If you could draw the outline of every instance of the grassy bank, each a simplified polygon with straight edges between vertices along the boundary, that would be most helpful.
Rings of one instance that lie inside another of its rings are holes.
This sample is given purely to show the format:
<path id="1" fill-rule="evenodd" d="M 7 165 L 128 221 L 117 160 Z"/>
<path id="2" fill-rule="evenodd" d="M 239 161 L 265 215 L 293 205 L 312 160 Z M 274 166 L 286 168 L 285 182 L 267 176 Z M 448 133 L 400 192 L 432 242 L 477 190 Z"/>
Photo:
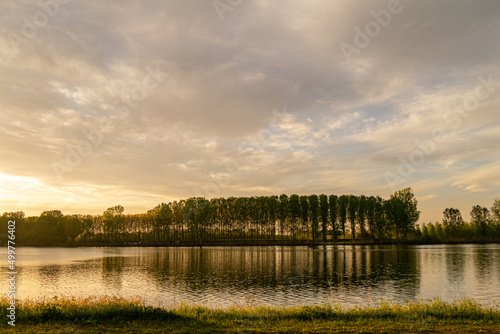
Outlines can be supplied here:
<path id="1" fill-rule="evenodd" d="M 16 324 L 15 328 L 7 324 L 7 314 L 8 300 L 4 299 L 0 300 L 0 316 L 2 320 L 0 327 L 1 333 L 377 333 L 381 332 L 390 333 L 408 332 L 413 333 L 500 333 L 500 308 L 485 308 L 470 299 L 454 303 L 445 303 L 439 300 L 414 302 L 403 305 L 381 303 L 377 306 L 346 309 L 338 305 L 308 306 L 286 307 L 288 308 L 242 306 L 223 309 L 183 305 L 172 308 L 164 308 L 148 306 L 141 300 L 128 300 L 116 298 L 67 299 L 35 300 L 22 301 L 17 305 Z"/>

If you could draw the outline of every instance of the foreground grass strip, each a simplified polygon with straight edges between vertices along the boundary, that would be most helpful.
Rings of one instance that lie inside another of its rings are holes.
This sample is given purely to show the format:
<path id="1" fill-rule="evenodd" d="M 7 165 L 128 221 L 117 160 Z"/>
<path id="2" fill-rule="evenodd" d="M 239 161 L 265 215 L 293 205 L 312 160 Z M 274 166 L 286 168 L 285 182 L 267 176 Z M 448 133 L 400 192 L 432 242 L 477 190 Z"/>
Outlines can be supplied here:
<path id="1" fill-rule="evenodd" d="M 183 304 L 173 308 L 148 307 L 142 299 L 102 298 L 61 299 L 54 298 L 49 300 L 23 300 L 17 305 L 16 328 L 9 326 L 4 319 L 0 325 L 0 332 L 5 333 L 187 333 L 397 333 L 401 332 L 418 333 L 500 333 L 500 309 L 483 307 L 472 300 L 463 300 L 452 303 L 446 303 L 439 300 L 413 302 L 403 305 L 398 305 L 382 302 L 374 307 L 362 307 L 345 309 L 338 305 L 326 304 L 322 306 L 302 306 L 282 308 L 276 307 L 250 306 L 219 309 Z M 0 316 L 7 320 L 8 299 L 0 299 Z"/>

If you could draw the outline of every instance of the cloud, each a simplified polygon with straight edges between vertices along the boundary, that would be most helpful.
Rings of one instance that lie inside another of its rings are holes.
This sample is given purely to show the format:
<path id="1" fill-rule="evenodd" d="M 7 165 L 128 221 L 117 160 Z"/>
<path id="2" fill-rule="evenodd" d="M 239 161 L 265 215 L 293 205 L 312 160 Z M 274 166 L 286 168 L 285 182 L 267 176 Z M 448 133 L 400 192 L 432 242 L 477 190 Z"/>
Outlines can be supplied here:
<path id="1" fill-rule="evenodd" d="M 498 170 L 500 170 L 500 162 L 492 162 L 467 168 L 467 170 L 457 174 L 455 177 L 456 181 L 452 185 L 470 192 L 481 192 L 489 190 L 496 189 L 500 186 L 500 180 L 498 176 Z"/>
<path id="2" fill-rule="evenodd" d="M 375 20 L 372 13 L 387 9 L 387 0 L 361 3 L 344 0 L 332 2 L 319 1 L 280 3 L 263 1 L 243 2 L 221 20 L 210 1 L 105 1 L 68 2 L 44 23 L 33 19 L 46 13 L 39 3 L 29 1 L 3 2 L 0 7 L 5 16 L 0 25 L 0 139 L 2 187 L 0 211 L 25 210 L 29 215 L 60 207 L 69 212 L 101 212 L 108 205 L 123 204 L 128 211 L 142 212 L 161 202 L 195 195 L 228 196 L 286 193 L 348 193 L 389 196 L 391 191 L 383 174 L 388 171 L 396 173 L 402 159 L 407 159 L 422 143 L 433 139 L 433 131 L 440 128 L 446 134 L 411 176 L 405 178 L 402 185 L 413 187 L 422 197 L 423 218 L 440 216 L 441 198 L 451 190 L 478 196 L 472 200 L 485 201 L 500 189 L 494 170 L 498 159 L 500 87 L 493 85 L 494 91 L 466 118 L 451 114 L 488 75 L 499 82 L 498 61 L 500 29 L 499 21 L 500 3 L 490 0 L 474 3 L 465 0 L 432 2 L 401 1 L 402 9 L 348 64 L 339 46 L 342 42 L 354 44 L 356 26 L 363 30 L 368 22 Z M 151 72 L 161 72 L 160 80 L 153 81 Z M 67 166 L 59 176 L 54 166 Z M 30 24 L 37 28 L 27 36 Z M 465 206 L 465 198 L 456 201 Z"/>

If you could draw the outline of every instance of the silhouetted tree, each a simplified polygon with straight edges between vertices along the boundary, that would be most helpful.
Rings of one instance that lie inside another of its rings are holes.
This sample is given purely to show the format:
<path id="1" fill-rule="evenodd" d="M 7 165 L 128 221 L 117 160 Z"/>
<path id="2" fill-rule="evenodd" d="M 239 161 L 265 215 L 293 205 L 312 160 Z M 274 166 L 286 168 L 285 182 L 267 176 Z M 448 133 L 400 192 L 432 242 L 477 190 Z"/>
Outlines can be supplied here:
<path id="1" fill-rule="evenodd" d="M 459 209 L 453 208 L 446 208 L 443 212 L 443 224 L 445 228 L 445 232 L 452 238 L 456 238 L 458 230 L 460 229 L 463 222 L 462 216 Z"/>
<path id="2" fill-rule="evenodd" d="M 337 224 L 338 210 L 338 196 L 334 195 L 330 195 L 329 197 L 329 201 L 328 202 L 329 206 L 330 222 L 332 227 L 333 233 L 333 237 L 335 244 L 337 241 L 337 232 L 338 228 Z"/>
<path id="3" fill-rule="evenodd" d="M 349 200 L 349 196 L 347 195 L 342 195 L 339 197 L 338 204 L 339 216 L 341 227 L 343 234 L 343 239 L 345 240 L 346 225 L 347 221 L 347 216 Z"/>
<path id="4" fill-rule="evenodd" d="M 307 196 L 300 196 L 301 211 L 302 219 L 302 230 L 305 235 L 306 233 L 306 237 L 307 239 L 308 229 L 309 207 L 308 199 Z"/>
<path id="5" fill-rule="evenodd" d="M 299 219 L 301 215 L 301 209 L 299 196 L 295 194 L 292 194 L 289 199 L 290 214 L 291 224 L 290 229 L 294 239 L 295 239 L 298 229 L 298 225 Z"/>
<path id="6" fill-rule="evenodd" d="M 496 198 L 493 203 L 491 209 L 490 207 L 492 221 L 498 226 L 496 227 L 500 226 L 500 198 Z"/>
<path id="7" fill-rule="evenodd" d="M 489 211 L 486 207 L 482 207 L 479 205 L 474 205 L 470 213 L 471 221 L 471 223 L 476 225 L 478 230 L 480 231 L 483 237 L 486 237 L 487 233 L 487 228 L 491 221 L 491 216 Z"/>
<path id="8" fill-rule="evenodd" d="M 312 231 L 312 239 L 315 241 L 318 235 L 318 226 L 319 228 L 318 217 L 319 205 L 318 196 L 313 194 L 308 197 L 309 206 L 311 223 Z"/>
<path id="9" fill-rule="evenodd" d="M 364 240 L 365 232 L 365 224 L 368 206 L 367 199 L 365 195 L 361 195 L 358 199 L 357 208 L 357 215 L 358 225 L 360 226 L 361 236 L 361 240 Z"/>
<path id="10" fill-rule="evenodd" d="M 358 199 L 357 197 L 353 195 L 349 195 L 348 206 L 348 217 L 351 224 L 351 228 L 352 240 L 355 241 L 356 231 L 356 216 L 358 205 Z"/>
<path id="11" fill-rule="evenodd" d="M 399 234 L 402 233 L 405 240 L 407 240 L 408 232 L 414 229 L 420 215 L 420 211 L 417 210 L 418 202 L 414 196 L 411 188 L 405 188 L 405 189 L 395 192 L 386 203 L 386 215 L 388 219 L 392 223 L 395 228 L 397 240 L 399 238 Z"/>
<path id="12" fill-rule="evenodd" d="M 327 240 L 328 218 L 328 212 L 329 208 L 328 201 L 328 197 L 324 194 L 319 195 L 320 214 L 322 225 L 322 229 L 323 241 L 326 242 Z"/>

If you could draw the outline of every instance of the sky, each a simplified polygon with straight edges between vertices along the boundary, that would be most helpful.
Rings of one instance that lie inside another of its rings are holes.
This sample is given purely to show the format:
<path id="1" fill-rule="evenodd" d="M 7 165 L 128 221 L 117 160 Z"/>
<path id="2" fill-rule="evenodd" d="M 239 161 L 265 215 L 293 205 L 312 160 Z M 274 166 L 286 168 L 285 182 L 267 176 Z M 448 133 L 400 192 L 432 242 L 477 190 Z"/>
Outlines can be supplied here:
<path id="1" fill-rule="evenodd" d="M 467 0 L 299 1 L 234 0 L 108 1 L 46 0 L 40 1 L 1 1 L 0 11 L 0 212 L 21 211 L 35 216 L 46 210 L 61 210 L 64 214 L 83 213 L 97 214 L 114 205 L 123 204 L 126 213 L 144 213 L 158 204 L 194 196 L 217 197 L 292 194 L 344 194 L 389 196 L 398 190 L 411 186 L 419 202 L 420 222 L 439 221 L 445 207 L 459 208 L 467 221 L 472 205 L 490 206 L 500 194 L 500 0 L 471 1 Z"/>

